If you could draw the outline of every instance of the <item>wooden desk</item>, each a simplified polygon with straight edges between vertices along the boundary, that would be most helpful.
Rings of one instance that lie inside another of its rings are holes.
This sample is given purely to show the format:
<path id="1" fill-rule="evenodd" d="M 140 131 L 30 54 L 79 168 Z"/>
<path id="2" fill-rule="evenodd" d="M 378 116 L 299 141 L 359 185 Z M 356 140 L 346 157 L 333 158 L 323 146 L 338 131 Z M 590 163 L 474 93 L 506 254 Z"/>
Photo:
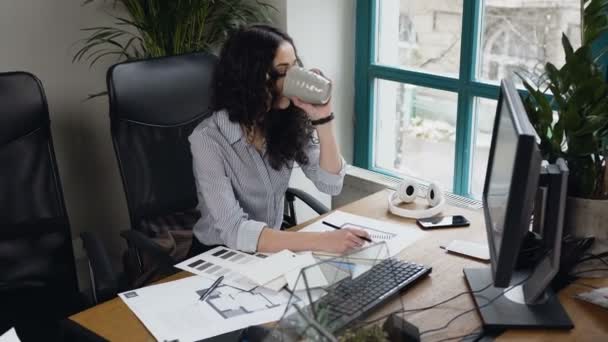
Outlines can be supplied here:
<path id="1" fill-rule="evenodd" d="M 471 221 L 471 228 L 457 228 L 432 231 L 422 240 L 404 250 L 401 254 L 402 259 L 433 266 L 433 273 L 408 290 L 399 298 L 395 299 L 370 315 L 369 319 L 376 318 L 401 308 L 416 308 L 436 303 L 457 294 L 468 290 L 462 271 L 463 267 L 488 267 L 488 265 L 474 260 L 445 253 L 439 246 L 447 243 L 454 239 L 463 239 L 482 242 L 487 240 L 481 211 L 472 211 L 451 207 L 445 210 L 445 214 L 463 214 Z M 577 327 L 569 332 L 555 331 L 509 331 L 499 337 L 500 341 L 536 340 L 541 341 L 608 341 L 608 311 L 572 298 L 573 294 L 590 290 L 580 285 L 572 285 L 559 293 L 560 300 Z M 155 341 L 136 317 L 119 298 L 111 300 L 70 317 L 74 321 L 102 336 L 112 341 Z M 442 326 L 459 313 L 474 307 L 470 294 L 465 294 L 435 309 L 405 315 L 406 319 L 418 326 L 421 331 Z M 388 214 L 386 200 L 388 191 L 382 191 L 346 206 L 340 210 L 351 213 L 384 220 L 396 221 L 405 225 L 416 226 L 413 220 L 404 219 Z M 476 312 L 472 312 L 451 323 L 448 328 L 435 333 L 424 335 L 424 340 L 435 341 L 445 338 L 463 335 L 475 331 L 480 325 L 480 320 Z M 608 286 L 608 279 L 594 280 L 586 279 L 583 283 L 595 286 Z M 166 281 L 182 278 L 191 274 L 182 272 L 166 279 Z"/>

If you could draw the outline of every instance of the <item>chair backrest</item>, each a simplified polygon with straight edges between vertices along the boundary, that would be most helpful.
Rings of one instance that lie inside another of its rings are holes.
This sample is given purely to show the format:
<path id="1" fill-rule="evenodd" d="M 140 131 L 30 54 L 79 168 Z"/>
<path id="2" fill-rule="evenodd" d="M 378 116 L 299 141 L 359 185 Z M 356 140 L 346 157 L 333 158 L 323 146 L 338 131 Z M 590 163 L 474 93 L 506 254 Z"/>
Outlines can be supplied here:
<path id="1" fill-rule="evenodd" d="M 35 76 L 22 72 L 0 73 L 0 290 L 46 287 L 58 288 L 62 291 L 77 291 L 77 284 L 71 234 L 68 220 L 50 132 L 50 122 L 47 104 L 41 83 Z"/>
<path id="2" fill-rule="evenodd" d="M 110 103 L 111 131 L 128 205 L 132 228 L 138 229 L 141 222 L 146 219 L 190 210 L 196 207 L 197 199 L 188 137 L 201 120 L 209 114 L 212 93 L 211 88 L 217 57 L 204 52 L 116 64 L 108 71 L 107 80 Z"/>

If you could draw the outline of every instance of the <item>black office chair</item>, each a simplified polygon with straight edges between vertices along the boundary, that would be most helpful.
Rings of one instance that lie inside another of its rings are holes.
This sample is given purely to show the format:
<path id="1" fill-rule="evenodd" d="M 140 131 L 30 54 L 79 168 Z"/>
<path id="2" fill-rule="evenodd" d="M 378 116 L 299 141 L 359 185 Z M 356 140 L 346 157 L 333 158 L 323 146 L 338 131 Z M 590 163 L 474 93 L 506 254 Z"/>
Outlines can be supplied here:
<path id="1" fill-rule="evenodd" d="M 60 340 L 59 321 L 69 315 L 85 308 L 86 300 L 78 288 L 70 227 L 64 202 L 50 130 L 50 122 L 46 99 L 40 81 L 33 75 L 22 72 L 0 73 L 0 334 L 14 325 L 22 341 Z M 91 260 L 98 260 L 95 252 L 89 251 Z"/>
<path id="2" fill-rule="evenodd" d="M 201 215 L 196 208 L 198 202 L 192 167 L 192 160 L 188 138 L 195 127 L 210 114 L 212 79 L 217 57 L 206 53 L 194 53 L 182 55 L 121 63 L 112 67 L 108 72 L 107 77 L 110 105 L 111 133 L 127 200 L 131 229 L 121 233 L 128 243 L 129 249 L 125 255 L 124 262 L 129 284 L 141 283 L 175 271 L 173 265 L 186 257 L 192 237 L 192 228 Z M 297 224 L 293 202 L 297 196 L 317 212 L 324 213 L 328 211 L 323 205 L 302 191 L 290 189 L 286 197 L 287 202 L 285 221 L 287 226 Z M 156 238 L 167 232 L 171 233 L 177 244 L 182 240 L 185 244 L 170 252 L 158 245 Z M 85 244 L 95 245 L 85 236 Z M 151 267 L 158 272 L 150 272 Z"/>

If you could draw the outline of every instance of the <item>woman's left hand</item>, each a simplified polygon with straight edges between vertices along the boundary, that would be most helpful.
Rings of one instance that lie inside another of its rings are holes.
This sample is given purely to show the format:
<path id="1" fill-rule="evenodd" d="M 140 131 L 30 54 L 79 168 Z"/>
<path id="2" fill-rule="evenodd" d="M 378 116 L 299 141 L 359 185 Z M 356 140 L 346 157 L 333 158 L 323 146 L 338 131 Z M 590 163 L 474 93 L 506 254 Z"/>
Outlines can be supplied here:
<path id="1" fill-rule="evenodd" d="M 331 99 L 327 104 L 323 105 L 315 105 L 308 103 L 304 102 L 298 98 L 295 97 L 291 99 L 295 106 L 299 107 L 306 112 L 311 120 L 316 120 L 324 118 L 329 116 L 332 112 Z"/>

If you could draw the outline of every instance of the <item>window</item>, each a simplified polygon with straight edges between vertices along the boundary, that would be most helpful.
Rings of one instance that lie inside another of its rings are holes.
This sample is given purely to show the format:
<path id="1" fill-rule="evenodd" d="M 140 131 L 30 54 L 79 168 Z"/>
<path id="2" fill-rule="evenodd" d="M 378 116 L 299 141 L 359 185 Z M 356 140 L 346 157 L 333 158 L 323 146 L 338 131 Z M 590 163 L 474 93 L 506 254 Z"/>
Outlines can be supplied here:
<path id="1" fill-rule="evenodd" d="M 479 198 L 482 192 L 500 80 L 509 77 L 519 83 L 516 74 L 532 78 L 539 77 L 547 60 L 560 67 L 564 58 L 561 43 L 562 31 L 567 34 L 575 47 L 580 44 L 580 0 L 544 0 L 524 1 L 502 0 L 357 0 L 356 126 L 355 165 L 393 175 L 408 175 L 439 182 L 443 187 L 459 194 Z"/>

